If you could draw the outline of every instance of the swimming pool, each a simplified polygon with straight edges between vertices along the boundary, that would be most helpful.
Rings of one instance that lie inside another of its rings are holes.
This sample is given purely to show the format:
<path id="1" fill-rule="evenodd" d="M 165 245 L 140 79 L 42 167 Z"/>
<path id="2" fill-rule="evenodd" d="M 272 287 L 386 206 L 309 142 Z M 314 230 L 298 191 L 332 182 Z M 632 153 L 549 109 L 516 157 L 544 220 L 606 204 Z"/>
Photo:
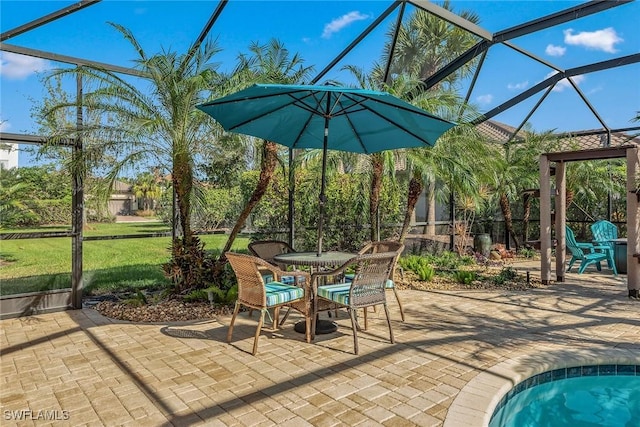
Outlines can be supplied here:
<path id="1" fill-rule="evenodd" d="M 640 365 L 624 365 L 609 364 L 603 365 L 578 366 L 553 370 L 536 375 L 520 383 L 503 397 L 494 410 L 488 427 L 569 426 L 590 426 L 627 427 L 640 425 Z"/>

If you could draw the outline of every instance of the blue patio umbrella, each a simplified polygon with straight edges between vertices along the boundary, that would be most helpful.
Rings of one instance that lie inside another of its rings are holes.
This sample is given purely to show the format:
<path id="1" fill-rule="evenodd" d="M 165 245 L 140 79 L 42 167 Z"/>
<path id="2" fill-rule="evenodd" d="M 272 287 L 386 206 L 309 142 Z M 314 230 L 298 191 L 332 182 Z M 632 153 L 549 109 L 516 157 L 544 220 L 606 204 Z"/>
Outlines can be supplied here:
<path id="1" fill-rule="evenodd" d="M 441 135 L 456 124 L 429 113 L 385 92 L 334 86 L 257 84 L 248 88 L 216 100 L 199 105 L 197 108 L 212 116 L 227 131 L 245 134 L 269 140 L 294 149 L 322 149 L 323 153 L 319 216 L 318 221 L 318 256 L 322 251 L 322 236 L 325 196 L 326 155 L 328 149 L 367 154 L 393 149 L 433 146 Z"/>

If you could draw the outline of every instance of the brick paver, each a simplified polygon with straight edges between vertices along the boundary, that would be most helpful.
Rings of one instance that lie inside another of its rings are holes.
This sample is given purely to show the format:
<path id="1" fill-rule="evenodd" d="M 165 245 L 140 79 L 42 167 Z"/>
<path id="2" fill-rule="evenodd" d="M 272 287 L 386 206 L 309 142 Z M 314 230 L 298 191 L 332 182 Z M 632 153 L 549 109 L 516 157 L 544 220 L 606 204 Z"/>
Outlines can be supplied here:
<path id="1" fill-rule="evenodd" d="M 90 308 L 0 321 L 1 369 L 0 397 L 2 425 L 116 425 L 307 426 L 438 426 L 477 421 L 479 411 L 486 410 L 473 393 L 505 393 L 484 373 L 518 368 L 518 359 L 527 358 L 528 363 L 543 362 L 549 354 L 569 355 L 575 352 L 596 352 L 611 349 L 625 349 L 640 354 L 640 302 L 626 299 L 625 276 L 613 277 L 603 272 L 583 275 L 570 274 L 567 282 L 525 292 L 489 291 L 401 291 L 407 322 L 400 322 L 396 304 L 390 303 L 396 345 L 390 344 L 382 309 L 370 315 L 369 330 L 360 333 L 360 356 L 354 356 L 349 318 L 342 313 L 338 333 L 318 336 L 315 343 L 305 344 L 303 336 L 293 331 L 294 315 L 281 331 L 263 330 L 257 356 L 250 356 L 256 319 L 240 315 L 231 346 L 225 340 L 229 318 L 174 324 L 141 324 L 109 320 Z"/>

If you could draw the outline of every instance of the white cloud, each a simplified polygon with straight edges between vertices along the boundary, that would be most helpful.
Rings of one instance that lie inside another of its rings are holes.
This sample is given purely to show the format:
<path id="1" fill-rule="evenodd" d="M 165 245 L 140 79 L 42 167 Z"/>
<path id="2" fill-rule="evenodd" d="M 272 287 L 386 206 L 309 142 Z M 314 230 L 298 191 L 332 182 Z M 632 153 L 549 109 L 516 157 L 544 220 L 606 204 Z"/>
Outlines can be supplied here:
<path id="1" fill-rule="evenodd" d="M 0 132 L 4 132 L 8 131 L 11 127 L 11 124 L 7 121 L 0 121 Z"/>
<path id="2" fill-rule="evenodd" d="M 15 80 L 24 79 L 34 73 L 44 71 L 51 68 L 50 63 L 44 59 L 21 55 L 9 52 L 0 52 L 0 76 Z"/>
<path id="3" fill-rule="evenodd" d="M 625 41 L 617 35 L 616 31 L 611 27 L 609 27 L 604 29 L 591 32 L 581 32 L 574 34 L 574 29 L 568 29 L 563 31 L 564 35 L 564 41 L 566 44 L 586 47 L 588 49 L 600 50 L 605 52 L 612 53 L 618 52 L 614 45 L 623 41 Z"/>
<path id="4" fill-rule="evenodd" d="M 368 19 L 370 16 L 363 14 L 358 11 L 353 11 L 333 20 L 325 26 L 321 37 L 326 39 L 330 38 L 332 34 L 338 32 L 347 26 L 356 21 Z"/>
<path id="5" fill-rule="evenodd" d="M 528 87 L 529 83 L 528 81 L 523 81 L 525 82 L 515 83 L 509 83 L 506 87 L 510 90 L 522 90 Z"/>
<path id="6" fill-rule="evenodd" d="M 545 48 L 545 53 L 550 56 L 562 56 L 566 53 L 566 48 L 562 46 L 556 46 L 552 44 L 550 44 Z"/>
<path id="7" fill-rule="evenodd" d="M 491 103 L 493 100 L 493 95 L 491 94 L 487 94 L 485 95 L 481 95 L 476 98 L 477 102 L 480 104 L 486 105 Z"/>
<path id="8" fill-rule="evenodd" d="M 567 89 L 573 88 L 570 82 L 565 78 L 556 83 L 553 89 L 554 92 L 561 92 Z M 577 75 L 570 77 L 576 85 L 579 85 L 587 79 L 584 75 Z M 556 74 L 555 70 L 554 72 L 547 74 L 546 78 L 550 77 Z"/>
<path id="9" fill-rule="evenodd" d="M 593 88 L 587 92 L 587 95 L 590 95 L 599 92 L 603 90 L 603 88 L 602 86 L 598 86 Z"/>

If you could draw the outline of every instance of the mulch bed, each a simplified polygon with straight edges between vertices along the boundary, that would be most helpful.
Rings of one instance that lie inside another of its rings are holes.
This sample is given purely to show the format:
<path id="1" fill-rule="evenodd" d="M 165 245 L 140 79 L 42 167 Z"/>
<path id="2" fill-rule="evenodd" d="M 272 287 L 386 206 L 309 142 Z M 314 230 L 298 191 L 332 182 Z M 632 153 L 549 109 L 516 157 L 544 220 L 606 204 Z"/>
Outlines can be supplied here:
<path id="1" fill-rule="evenodd" d="M 136 322 L 169 322 L 184 321 L 206 319 L 213 319 L 219 316 L 231 314 L 234 306 L 212 306 L 211 304 L 202 302 L 184 302 L 177 300 L 166 300 L 160 302 L 138 306 L 134 306 L 128 303 L 123 302 L 103 301 L 93 307 L 104 316 L 114 319 Z"/>
<path id="2" fill-rule="evenodd" d="M 114 298 L 110 298 L 97 303 L 92 307 L 105 316 L 114 319 L 136 322 L 152 322 L 156 323 L 184 321 L 206 319 L 213 319 L 223 315 L 228 315 L 232 313 L 233 305 L 225 306 L 216 306 L 203 302 L 186 302 L 175 299 L 164 300 L 160 302 L 137 306 Z M 404 281 L 399 281 L 396 285 L 399 290 L 408 289 L 427 291 L 434 290 L 454 291 L 459 290 L 489 290 L 522 291 L 533 288 L 540 288 L 544 286 L 538 278 L 531 277 L 528 283 L 525 275 L 521 273 L 514 279 L 497 284 L 493 278 L 500 273 L 502 267 L 491 267 L 477 266 L 472 268 L 478 275 L 479 279 L 468 285 L 457 283 L 453 278 L 436 275 L 433 280 L 428 282 L 420 281 L 413 272 L 405 272 Z"/>

